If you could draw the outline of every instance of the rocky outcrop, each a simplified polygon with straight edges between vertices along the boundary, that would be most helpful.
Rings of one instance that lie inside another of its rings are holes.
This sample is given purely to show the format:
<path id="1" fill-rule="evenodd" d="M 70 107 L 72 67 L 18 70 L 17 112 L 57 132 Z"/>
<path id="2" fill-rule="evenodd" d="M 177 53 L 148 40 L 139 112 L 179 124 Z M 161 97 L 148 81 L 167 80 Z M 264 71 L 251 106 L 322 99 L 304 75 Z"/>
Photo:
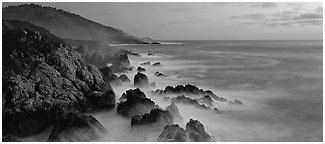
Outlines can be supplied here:
<path id="1" fill-rule="evenodd" d="M 144 62 L 139 65 L 150 65 L 150 62 L 148 61 L 146 62 Z"/>
<path id="2" fill-rule="evenodd" d="M 173 123 L 173 117 L 171 113 L 167 110 L 162 110 L 158 108 L 151 110 L 150 113 L 147 113 L 143 115 L 137 115 L 133 116 L 131 122 L 131 126 L 149 125 L 153 125 L 157 128 L 158 127 L 162 127 L 162 128 L 167 125 Z"/>
<path id="3" fill-rule="evenodd" d="M 94 139 L 100 135 L 106 132 L 106 129 L 93 117 L 89 115 L 74 113 L 64 113 L 62 114 L 58 114 L 57 116 L 56 123 L 48 139 L 48 141 L 66 141 L 64 142 L 71 141 L 88 141 Z"/>
<path id="4" fill-rule="evenodd" d="M 190 119 L 190 120 L 186 125 L 186 129 L 185 129 L 189 136 L 189 138 L 191 141 L 198 142 L 207 142 L 211 140 L 211 136 L 208 134 L 206 132 L 203 124 L 202 124 L 197 120 Z"/>
<path id="5" fill-rule="evenodd" d="M 187 136 L 186 131 L 177 124 L 173 124 L 171 125 L 167 125 L 159 136 L 157 141 L 160 142 L 186 142 L 187 140 Z"/>
<path id="6" fill-rule="evenodd" d="M 10 20 L 3 20 L 2 30 L 3 42 L 3 73 L 2 80 L 3 84 L 2 93 L 4 101 L 3 108 L 3 136 L 10 135 L 25 136 L 38 133 L 44 130 L 54 124 L 55 111 L 72 112 L 82 112 L 99 109 L 115 107 L 115 95 L 110 85 L 106 84 L 100 72 L 95 66 L 88 63 L 82 58 L 80 54 L 72 50 L 61 40 L 44 29 L 25 22 Z"/>
<path id="7" fill-rule="evenodd" d="M 173 102 L 187 104 L 192 105 L 198 108 L 209 110 L 213 109 L 213 107 L 210 107 L 204 104 L 199 102 L 197 99 L 193 99 L 189 97 L 187 97 L 183 95 L 179 95 L 179 96 L 172 98 L 172 100 Z"/>
<path id="8" fill-rule="evenodd" d="M 160 62 L 155 62 L 157 63 L 153 63 L 152 66 L 162 66 Z"/>
<path id="9" fill-rule="evenodd" d="M 155 72 L 155 76 L 160 77 L 168 77 L 168 76 L 160 72 Z"/>
<path id="10" fill-rule="evenodd" d="M 148 77 L 144 74 L 140 72 L 139 72 L 135 75 L 134 80 L 134 86 L 140 88 L 145 88 L 149 86 L 149 82 Z"/>
<path id="11" fill-rule="evenodd" d="M 206 104 L 207 105 L 212 107 L 213 106 L 213 102 L 212 98 L 208 95 L 205 96 L 199 99 L 203 101 L 202 102 Z"/>
<path id="12" fill-rule="evenodd" d="M 211 91 L 210 90 L 206 90 L 200 89 L 194 85 L 188 84 L 184 86 L 182 85 L 178 85 L 175 87 L 170 86 L 166 86 L 164 90 L 159 90 L 159 89 L 154 92 L 154 94 L 162 95 L 169 94 L 192 94 L 198 96 L 202 96 L 202 97 L 207 95 L 216 100 L 217 101 L 224 102 L 222 101 L 227 101 L 227 99 L 220 97 L 216 95 Z"/>
<path id="13" fill-rule="evenodd" d="M 233 101 L 229 101 L 229 104 L 234 105 L 240 105 L 244 104 L 240 101 L 236 99 Z"/>
<path id="14" fill-rule="evenodd" d="M 177 106 L 173 101 L 170 105 L 165 108 L 165 110 L 169 111 L 173 117 L 174 119 L 174 121 L 181 121 L 182 119 L 181 115 L 180 114 L 179 110 Z"/>
<path id="15" fill-rule="evenodd" d="M 112 71 L 110 67 L 107 66 L 105 67 L 100 68 L 101 73 L 102 72 L 104 80 L 111 85 L 116 86 L 121 86 L 121 81 Z"/>
<path id="16" fill-rule="evenodd" d="M 147 98 L 146 98 L 145 94 L 138 89 L 134 89 L 136 90 L 129 90 L 124 94 L 123 94 L 121 98 L 122 102 L 118 104 L 117 111 L 119 113 L 123 115 L 123 116 L 127 116 L 131 117 L 135 115 L 140 115 L 145 113 L 149 113 L 152 109 L 154 109 L 158 107 L 153 101 Z"/>
<path id="17" fill-rule="evenodd" d="M 146 71 L 145 68 L 139 67 L 138 66 L 137 71 L 141 72 Z"/>
<path id="18" fill-rule="evenodd" d="M 125 82 L 130 82 L 130 79 L 124 74 L 123 74 L 119 76 L 120 81 Z"/>

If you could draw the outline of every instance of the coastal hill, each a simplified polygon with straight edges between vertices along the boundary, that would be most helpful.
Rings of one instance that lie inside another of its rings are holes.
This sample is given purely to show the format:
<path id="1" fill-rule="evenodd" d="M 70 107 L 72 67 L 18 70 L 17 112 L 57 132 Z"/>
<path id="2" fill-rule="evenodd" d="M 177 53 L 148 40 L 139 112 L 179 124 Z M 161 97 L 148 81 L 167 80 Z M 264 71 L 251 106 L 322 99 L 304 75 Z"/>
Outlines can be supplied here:
<path id="1" fill-rule="evenodd" d="M 61 38 L 66 39 L 72 39 L 90 41 L 101 41 L 110 44 L 148 44 L 152 43 L 155 44 L 158 42 L 147 38 L 138 38 L 130 35 L 119 29 L 108 26 L 103 25 L 99 23 L 89 20 L 79 15 L 62 10 L 51 7 L 45 7 L 40 5 L 34 4 L 25 4 L 23 5 L 15 6 L 11 6 L 3 8 L 2 13 L 4 19 L 13 19 L 17 20 L 26 21 L 38 26 L 43 27 L 50 31 L 53 34 Z"/>

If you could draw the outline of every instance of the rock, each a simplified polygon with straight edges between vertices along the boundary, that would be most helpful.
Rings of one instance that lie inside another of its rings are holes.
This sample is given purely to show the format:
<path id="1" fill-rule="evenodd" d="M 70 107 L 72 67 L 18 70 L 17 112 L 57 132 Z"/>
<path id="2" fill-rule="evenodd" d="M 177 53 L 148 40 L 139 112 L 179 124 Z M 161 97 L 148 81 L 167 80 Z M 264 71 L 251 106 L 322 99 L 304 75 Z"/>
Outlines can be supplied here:
<path id="1" fill-rule="evenodd" d="M 149 86 L 149 84 L 148 77 L 144 74 L 140 72 L 139 72 L 135 75 L 134 80 L 134 86 L 141 88 L 145 87 L 143 88 L 145 88 Z"/>
<path id="2" fill-rule="evenodd" d="M 139 65 L 150 65 L 150 62 L 148 61 L 146 62 L 144 62 Z"/>
<path id="3" fill-rule="evenodd" d="M 133 116 L 131 122 L 131 126 L 135 126 L 146 125 L 151 124 L 149 125 L 154 125 L 155 128 L 159 127 L 163 127 L 162 128 L 169 124 L 172 124 L 173 122 L 173 117 L 169 111 L 167 110 L 162 110 L 158 108 L 151 110 L 150 113 L 146 113 L 143 115 L 137 115 Z"/>
<path id="4" fill-rule="evenodd" d="M 189 97 L 187 97 L 183 95 L 180 95 L 171 99 L 175 102 L 187 104 L 200 105 L 198 101 L 194 99 L 192 99 Z"/>
<path id="5" fill-rule="evenodd" d="M 156 88 L 156 83 L 155 82 L 151 82 L 150 85 L 151 88 Z"/>
<path id="6" fill-rule="evenodd" d="M 93 139 L 106 132 L 107 132 L 105 128 L 93 117 L 89 115 L 84 114 L 70 113 L 65 113 L 61 115 L 60 114 L 53 129 L 47 141 L 88 141 Z"/>
<path id="7" fill-rule="evenodd" d="M 124 74 L 123 74 L 119 76 L 119 79 L 123 82 L 130 82 L 130 79 Z"/>
<path id="8" fill-rule="evenodd" d="M 171 125 L 167 125 L 159 136 L 157 141 L 160 142 L 186 142 L 187 140 L 187 136 L 186 131 L 177 124 L 173 124 Z"/>
<path id="9" fill-rule="evenodd" d="M 244 104 L 240 101 L 236 99 L 233 101 L 229 101 L 229 104 L 234 105 L 240 105 Z"/>
<path id="10" fill-rule="evenodd" d="M 208 134 L 206 132 L 203 124 L 202 124 L 197 120 L 190 119 L 190 120 L 186 125 L 186 129 L 185 129 L 188 134 L 191 141 L 198 142 L 209 142 L 211 140 L 211 136 Z"/>
<path id="11" fill-rule="evenodd" d="M 158 77 L 168 77 L 168 76 L 164 74 L 159 72 L 155 72 L 155 75 Z"/>
<path id="12" fill-rule="evenodd" d="M 158 42 L 151 42 L 153 43 L 149 43 L 152 44 L 162 44 Z"/>
<path id="13" fill-rule="evenodd" d="M 2 33 L 3 37 L 3 71 L 2 79 L 3 89 L 3 97 L 4 101 L 2 114 L 3 118 L 3 135 L 10 135 L 22 137 L 38 133 L 53 125 L 54 113 L 59 109 L 63 111 L 76 113 L 111 107 L 115 105 L 115 95 L 110 85 L 105 83 L 101 73 L 95 66 L 90 64 L 83 59 L 80 54 L 74 51 L 59 38 L 53 35 L 43 28 L 24 22 L 13 20 L 4 20 Z"/>
<path id="14" fill-rule="evenodd" d="M 165 110 L 168 110 L 172 115 L 174 119 L 174 121 L 182 121 L 183 120 L 180 114 L 179 110 L 177 106 L 173 101 L 170 105 L 165 108 Z"/>
<path id="15" fill-rule="evenodd" d="M 155 62 L 157 63 L 152 64 L 152 66 L 162 66 L 160 62 Z"/>
<path id="16" fill-rule="evenodd" d="M 135 115 L 140 115 L 145 113 L 149 113 L 152 109 L 157 108 L 157 107 L 153 101 L 145 97 L 145 94 L 138 89 L 134 89 L 136 90 L 128 90 L 125 95 L 124 93 L 121 98 L 124 99 L 126 99 L 126 101 L 122 101 L 122 102 L 118 104 L 117 111 L 119 113 L 125 116 L 131 117 Z"/>
<path id="17" fill-rule="evenodd" d="M 2 138 L 2 142 L 21 142 L 21 141 L 17 139 L 12 136 L 3 136 Z"/>
<path id="18" fill-rule="evenodd" d="M 208 95 L 205 96 L 201 98 L 200 98 L 203 102 L 209 106 L 213 106 L 213 102 L 212 98 Z"/>
<path id="19" fill-rule="evenodd" d="M 155 55 L 152 53 L 148 53 L 148 57 L 149 56 Z"/>
<path id="20" fill-rule="evenodd" d="M 139 67 L 138 66 L 137 71 L 142 72 L 142 71 L 146 71 L 145 68 Z"/>
<path id="21" fill-rule="evenodd" d="M 110 84 L 110 85 L 117 86 L 121 86 L 122 84 L 121 85 L 121 80 L 112 72 L 111 68 L 106 66 L 107 67 L 103 67 L 99 69 L 102 72 L 104 80 Z"/>

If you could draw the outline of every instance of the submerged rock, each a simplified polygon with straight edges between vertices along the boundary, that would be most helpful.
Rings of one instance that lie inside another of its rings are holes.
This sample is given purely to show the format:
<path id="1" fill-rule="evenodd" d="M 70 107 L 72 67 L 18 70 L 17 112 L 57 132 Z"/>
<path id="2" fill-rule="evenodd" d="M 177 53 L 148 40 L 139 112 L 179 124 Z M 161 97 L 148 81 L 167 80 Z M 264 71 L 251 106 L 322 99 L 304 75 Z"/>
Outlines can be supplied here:
<path id="1" fill-rule="evenodd" d="M 146 62 L 144 62 L 139 65 L 150 65 L 150 62 L 148 61 Z"/>
<path id="2" fill-rule="evenodd" d="M 187 136 L 186 131 L 177 124 L 173 124 L 171 125 L 167 125 L 159 136 L 157 141 L 160 142 L 186 142 L 187 140 Z"/>
<path id="3" fill-rule="evenodd" d="M 126 99 L 126 101 L 124 101 L 118 104 L 117 111 L 119 113 L 123 115 L 123 116 L 127 116 L 131 117 L 135 115 L 140 115 L 145 113 L 149 113 L 152 109 L 157 108 L 157 107 L 153 101 L 147 98 L 146 98 L 145 94 L 138 89 L 134 89 L 136 90 L 129 90 L 126 92 L 127 93 L 122 95 L 121 99 Z"/>
<path id="4" fill-rule="evenodd" d="M 88 141 L 93 139 L 106 132 L 106 129 L 93 117 L 89 115 L 73 113 L 65 113 L 61 115 L 58 115 L 58 118 L 56 119 L 56 123 L 47 141 Z"/>
<path id="5" fill-rule="evenodd" d="M 130 79 L 126 76 L 128 75 L 123 74 L 119 76 L 119 79 L 123 82 L 130 82 Z"/>
<path id="6" fill-rule="evenodd" d="M 161 63 L 159 62 L 155 62 L 157 63 L 153 63 L 152 66 L 161 66 Z"/>
<path id="7" fill-rule="evenodd" d="M 137 71 L 142 72 L 142 71 L 146 71 L 145 68 L 139 67 L 138 66 Z"/>
<path id="8" fill-rule="evenodd" d="M 229 104 L 234 105 L 240 105 L 244 104 L 240 101 L 236 99 L 233 101 L 229 101 Z"/>
<path id="9" fill-rule="evenodd" d="M 61 110 L 67 112 L 76 112 L 76 113 L 105 108 L 113 107 L 115 104 L 115 95 L 109 84 L 105 83 L 100 71 L 94 66 L 85 61 L 80 54 L 74 51 L 59 38 L 51 34 L 47 30 L 29 23 L 13 20 L 4 20 L 2 28 L 3 44 L 3 71 L 2 75 L 3 89 L 2 94 L 4 101 L 3 105 L 2 118 L 3 122 L 2 125 L 3 135 L 12 135 L 21 137 L 39 133 L 54 124 L 54 111 Z"/>
<path id="10" fill-rule="evenodd" d="M 140 72 L 139 72 L 135 75 L 134 80 L 134 86 L 141 88 L 143 87 L 147 87 L 149 86 L 149 82 L 148 77 L 144 74 Z"/>
<path id="11" fill-rule="evenodd" d="M 131 124 L 133 126 L 141 125 L 154 124 L 156 128 L 159 127 L 164 127 L 165 125 L 172 124 L 173 122 L 173 117 L 171 113 L 167 110 L 162 110 L 158 108 L 151 110 L 150 113 L 147 113 L 143 115 L 136 115 L 132 117 Z"/>
<path id="12" fill-rule="evenodd" d="M 191 141 L 198 142 L 207 142 L 211 140 L 211 136 L 208 134 L 206 132 L 203 124 L 202 124 L 197 120 L 190 119 L 190 120 L 186 125 L 186 131 L 188 134 Z"/>

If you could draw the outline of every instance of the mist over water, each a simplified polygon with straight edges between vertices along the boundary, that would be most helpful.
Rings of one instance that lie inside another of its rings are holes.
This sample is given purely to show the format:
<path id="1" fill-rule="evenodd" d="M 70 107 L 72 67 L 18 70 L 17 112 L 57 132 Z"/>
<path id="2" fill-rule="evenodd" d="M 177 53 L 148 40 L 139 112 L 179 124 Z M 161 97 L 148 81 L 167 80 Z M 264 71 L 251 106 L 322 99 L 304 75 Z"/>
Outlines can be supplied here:
<path id="1" fill-rule="evenodd" d="M 183 45 L 140 45 L 124 46 L 118 47 L 142 54 L 141 57 L 129 56 L 131 64 L 135 69 L 142 63 L 148 61 L 152 64 L 159 61 L 163 66 L 154 67 L 149 65 L 140 65 L 147 70 L 143 73 L 148 76 L 150 82 L 155 82 L 158 89 L 164 89 L 166 85 L 174 86 L 181 84 L 193 84 L 202 89 L 213 91 L 216 95 L 226 98 L 231 101 L 235 99 L 242 101 L 244 105 L 230 105 L 226 102 L 215 102 L 214 104 L 220 112 L 199 109 L 191 105 L 177 103 L 181 115 L 184 120 L 174 122 L 185 128 L 186 123 L 191 119 L 197 119 L 204 125 L 207 132 L 213 137 L 213 141 L 322 141 L 323 129 L 322 109 L 323 103 L 322 90 L 322 41 L 195 41 L 182 41 Z M 114 110 L 97 112 L 91 114 L 109 131 L 93 141 L 156 141 L 162 130 L 149 126 L 131 127 L 131 119 L 121 116 Z M 117 101 L 127 89 L 134 89 L 133 79 L 137 71 L 126 73 L 131 82 L 123 83 L 121 87 L 113 87 Z M 150 92 L 155 88 L 141 90 L 163 109 L 172 103 L 165 99 L 161 96 L 154 95 Z M 158 77 L 153 74 L 158 71 L 169 76 L 167 77 Z M 44 133 L 37 136 L 40 141 L 49 134 Z M 148 57 L 148 53 L 154 53 Z M 27 142 L 32 138 L 26 138 Z M 177 95 L 169 95 L 172 97 Z"/>

